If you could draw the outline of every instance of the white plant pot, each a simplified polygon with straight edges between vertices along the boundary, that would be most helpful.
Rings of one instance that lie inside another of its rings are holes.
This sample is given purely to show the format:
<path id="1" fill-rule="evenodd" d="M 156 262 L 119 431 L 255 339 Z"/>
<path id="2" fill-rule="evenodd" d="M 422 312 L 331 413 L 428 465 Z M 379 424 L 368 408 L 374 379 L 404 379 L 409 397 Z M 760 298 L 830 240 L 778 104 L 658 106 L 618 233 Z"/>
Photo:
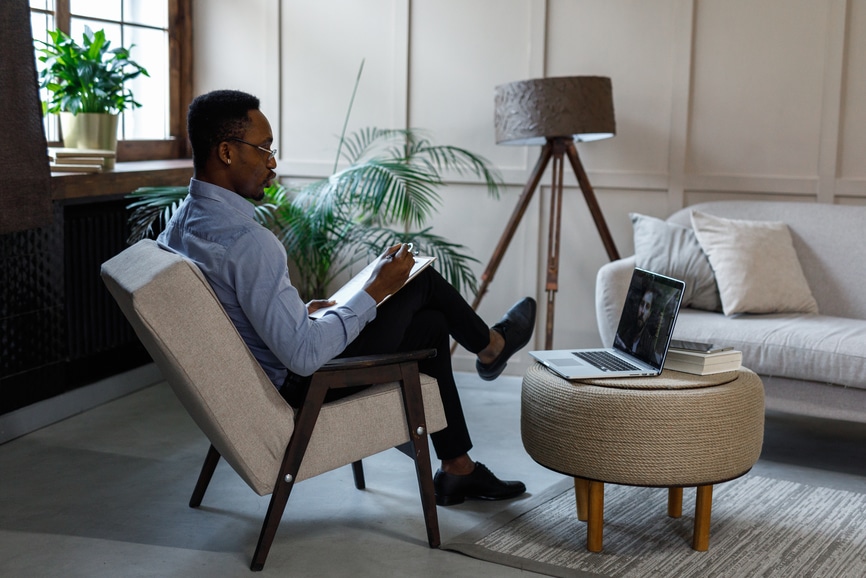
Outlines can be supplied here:
<path id="1" fill-rule="evenodd" d="M 95 149 L 116 151 L 118 118 L 118 114 L 96 113 L 80 113 L 75 115 L 67 112 L 60 112 L 60 118 L 64 147 L 78 149 Z M 115 158 L 105 160 L 104 169 L 109 170 L 114 169 Z"/>

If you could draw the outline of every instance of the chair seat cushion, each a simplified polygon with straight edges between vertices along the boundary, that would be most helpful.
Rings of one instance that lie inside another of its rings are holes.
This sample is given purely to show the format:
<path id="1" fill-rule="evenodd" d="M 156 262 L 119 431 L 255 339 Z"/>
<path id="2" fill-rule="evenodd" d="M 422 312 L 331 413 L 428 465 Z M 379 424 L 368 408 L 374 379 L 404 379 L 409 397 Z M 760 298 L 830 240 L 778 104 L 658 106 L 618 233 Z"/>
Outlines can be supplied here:
<path id="1" fill-rule="evenodd" d="M 307 453 L 298 473 L 299 481 L 370 456 L 409 441 L 401 392 L 397 383 L 375 385 L 361 392 L 325 405 L 322 410 L 311 438 Z M 446 428 L 446 422 L 437 382 L 434 378 L 421 373 L 421 384 L 428 434 Z M 272 475 L 275 481 L 279 462 Z"/>

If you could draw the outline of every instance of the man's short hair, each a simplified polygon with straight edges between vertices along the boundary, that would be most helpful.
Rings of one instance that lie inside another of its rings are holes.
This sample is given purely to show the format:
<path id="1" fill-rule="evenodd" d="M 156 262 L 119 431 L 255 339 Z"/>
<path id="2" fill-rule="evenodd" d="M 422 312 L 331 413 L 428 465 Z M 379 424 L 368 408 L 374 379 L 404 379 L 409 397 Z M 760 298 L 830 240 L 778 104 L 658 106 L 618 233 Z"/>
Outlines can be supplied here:
<path id="1" fill-rule="evenodd" d="M 194 168 L 203 169 L 212 150 L 221 142 L 233 137 L 242 137 L 251 120 L 248 114 L 250 110 L 258 110 L 260 102 L 255 96 L 237 90 L 217 90 L 197 96 L 189 106 L 187 121 L 188 136 L 192 147 Z"/>

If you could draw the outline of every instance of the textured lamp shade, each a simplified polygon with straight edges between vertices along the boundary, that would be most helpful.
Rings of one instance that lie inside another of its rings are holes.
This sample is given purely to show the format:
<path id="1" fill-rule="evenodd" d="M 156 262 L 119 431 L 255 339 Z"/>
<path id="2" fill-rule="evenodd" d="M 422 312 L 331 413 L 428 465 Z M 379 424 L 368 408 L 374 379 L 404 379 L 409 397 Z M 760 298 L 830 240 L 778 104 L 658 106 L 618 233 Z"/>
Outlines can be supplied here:
<path id="1" fill-rule="evenodd" d="M 497 86 L 495 90 L 495 127 L 497 144 L 516 145 L 543 145 L 549 137 L 569 137 L 577 141 L 589 141 L 612 137 L 615 133 L 615 122 L 611 82 L 609 77 L 585 76 L 557 77 L 519 81 Z"/>

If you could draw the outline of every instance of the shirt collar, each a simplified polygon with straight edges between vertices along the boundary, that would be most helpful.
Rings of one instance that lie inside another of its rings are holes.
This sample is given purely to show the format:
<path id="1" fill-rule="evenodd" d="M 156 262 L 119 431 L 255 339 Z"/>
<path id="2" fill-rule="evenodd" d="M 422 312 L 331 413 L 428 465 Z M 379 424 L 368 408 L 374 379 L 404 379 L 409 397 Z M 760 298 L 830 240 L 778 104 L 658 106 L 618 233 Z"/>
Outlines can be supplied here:
<path id="1" fill-rule="evenodd" d="M 189 191 L 191 195 L 210 199 L 227 204 L 250 218 L 254 218 L 255 212 L 255 207 L 251 202 L 237 194 L 229 190 L 214 184 L 192 178 L 190 181 Z"/>

